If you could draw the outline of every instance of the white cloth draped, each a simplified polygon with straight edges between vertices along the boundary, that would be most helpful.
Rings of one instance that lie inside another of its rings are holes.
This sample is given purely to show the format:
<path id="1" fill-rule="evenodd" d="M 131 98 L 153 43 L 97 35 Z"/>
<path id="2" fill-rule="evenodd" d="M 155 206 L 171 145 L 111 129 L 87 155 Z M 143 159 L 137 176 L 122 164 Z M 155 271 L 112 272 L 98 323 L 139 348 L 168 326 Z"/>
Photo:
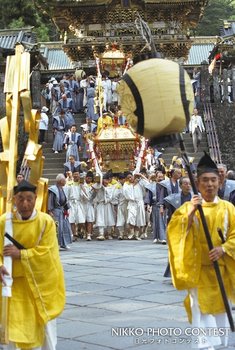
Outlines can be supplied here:
<path id="1" fill-rule="evenodd" d="M 202 328 L 206 330 L 215 330 L 219 328 L 229 329 L 229 324 L 227 314 L 223 313 L 215 315 L 209 314 L 202 314 L 199 308 L 198 301 L 197 293 L 197 289 L 195 288 L 189 290 L 190 296 L 190 301 L 192 313 L 192 328 L 195 328 L 195 330 Z M 208 335 L 200 334 L 202 335 L 194 335 L 192 338 L 192 349 L 214 349 L 214 346 L 222 345 L 227 347 L 228 343 L 228 335 L 226 331 L 223 336 L 213 335 L 213 332 L 208 332 Z"/>

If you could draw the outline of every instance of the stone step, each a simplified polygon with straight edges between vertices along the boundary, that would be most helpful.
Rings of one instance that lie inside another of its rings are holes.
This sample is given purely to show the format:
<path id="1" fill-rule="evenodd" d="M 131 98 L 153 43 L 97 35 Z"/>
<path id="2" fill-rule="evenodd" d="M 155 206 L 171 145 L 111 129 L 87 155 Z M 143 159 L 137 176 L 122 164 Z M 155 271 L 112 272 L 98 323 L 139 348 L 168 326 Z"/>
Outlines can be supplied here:
<path id="1" fill-rule="evenodd" d="M 167 151 L 167 153 L 178 153 L 179 151 L 179 147 L 165 147 L 165 151 Z M 201 142 L 199 146 L 199 151 L 202 150 L 208 150 L 208 144 L 205 142 Z M 185 144 L 185 148 L 187 152 L 193 153 L 194 151 L 193 145 L 189 144 Z"/>
<path id="2" fill-rule="evenodd" d="M 44 165 L 43 175 L 44 177 L 49 179 L 49 186 L 55 183 L 55 179 L 59 172 L 60 173 L 64 173 L 64 164 L 66 160 L 66 151 L 64 150 L 60 153 L 56 154 L 52 151 L 53 139 L 52 121 L 52 117 L 50 117 L 50 120 L 47 134 L 46 135 L 45 139 L 47 143 L 43 145 L 43 154 L 45 158 Z M 80 126 L 85 123 L 85 115 L 84 113 L 80 113 L 74 115 L 75 122 L 77 127 L 77 132 L 81 133 L 82 130 L 81 130 Z M 79 155 L 81 160 L 82 160 L 82 153 L 81 151 Z"/>
<path id="3" fill-rule="evenodd" d="M 64 167 L 62 166 L 60 167 L 52 168 L 48 169 L 44 169 L 44 173 L 45 177 L 49 176 L 50 175 L 54 175 L 57 171 L 57 175 L 59 173 L 63 173 L 64 171 Z"/>
<path id="4" fill-rule="evenodd" d="M 55 161 L 55 162 L 59 160 L 61 160 L 65 162 L 66 154 L 66 153 L 64 150 L 63 152 L 55 154 L 54 152 L 48 153 L 50 152 L 46 153 L 43 153 L 43 154 L 48 161 Z"/>
<path id="5" fill-rule="evenodd" d="M 183 135 L 184 143 L 187 154 L 190 157 L 194 157 L 194 163 L 197 164 L 199 160 L 203 155 L 205 150 L 206 151 L 208 152 L 208 145 L 207 140 L 205 132 L 202 137 L 201 143 L 200 143 L 198 152 L 195 155 L 192 141 L 192 137 L 187 133 Z M 169 166 L 172 162 L 172 158 L 175 156 L 179 156 L 180 158 L 180 153 L 179 146 L 178 144 L 174 147 L 166 147 L 164 151 L 163 152 L 162 157 L 167 165 Z"/>
<path id="6" fill-rule="evenodd" d="M 180 158 L 180 154 L 178 153 L 166 154 L 164 153 L 162 157 L 164 160 L 166 164 L 167 165 L 169 166 L 172 162 L 172 160 L 173 156 L 178 155 Z M 194 163 L 197 164 L 199 160 L 203 155 L 205 153 L 201 152 L 196 153 L 198 154 L 192 153 L 187 152 L 188 157 L 193 157 L 194 159 Z"/>

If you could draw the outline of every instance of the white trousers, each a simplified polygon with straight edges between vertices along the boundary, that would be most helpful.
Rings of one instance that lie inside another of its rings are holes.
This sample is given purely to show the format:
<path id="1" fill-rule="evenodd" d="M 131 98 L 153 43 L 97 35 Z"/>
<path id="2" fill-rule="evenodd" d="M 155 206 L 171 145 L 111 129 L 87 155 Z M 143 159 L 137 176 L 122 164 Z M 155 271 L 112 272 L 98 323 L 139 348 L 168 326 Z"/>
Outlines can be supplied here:
<path id="1" fill-rule="evenodd" d="M 56 350 L 57 340 L 56 321 L 56 319 L 53 320 L 49 321 L 45 327 L 45 338 L 43 346 L 39 347 L 35 347 L 30 350 Z M 4 345 L 2 349 L 7 350 L 21 350 L 20 348 L 16 348 L 16 347 L 15 343 L 11 342 L 7 345 Z"/>
<path id="2" fill-rule="evenodd" d="M 192 328 L 196 330 L 196 334 L 199 329 L 207 330 L 208 334 L 204 334 L 196 335 L 192 337 L 192 349 L 208 349 L 213 350 L 215 346 L 222 345 L 226 347 L 228 346 L 228 342 L 229 324 L 226 312 L 214 315 L 210 314 L 202 314 L 199 308 L 198 302 L 197 289 L 195 288 L 189 290 L 191 310 L 192 310 Z M 223 336 L 219 336 L 218 334 L 215 334 L 216 330 L 220 328 L 225 331 Z"/>

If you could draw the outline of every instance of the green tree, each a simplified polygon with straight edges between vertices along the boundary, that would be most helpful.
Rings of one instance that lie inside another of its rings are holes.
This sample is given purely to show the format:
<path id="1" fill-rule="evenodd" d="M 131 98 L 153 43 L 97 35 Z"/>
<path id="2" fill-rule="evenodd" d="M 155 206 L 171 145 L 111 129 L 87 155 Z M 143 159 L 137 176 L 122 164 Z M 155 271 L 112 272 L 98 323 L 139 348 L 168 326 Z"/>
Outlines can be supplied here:
<path id="1" fill-rule="evenodd" d="M 8 26 L 9 29 L 16 29 L 25 27 L 25 25 L 24 21 L 22 17 L 17 18 L 19 19 L 13 20 L 11 21 Z"/>
<path id="2" fill-rule="evenodd" d="M 219 35 L 219 29 L 222 24 L 222 20 L 227 20 L 232 19 L 234 18 L 235 10 L 235 4 L 234 0 L 210 0 L 205 10 L 204 15 L 201 20 L 197 28 L 196 29 L 195 34 L 198 36 L 212 36 Z"/>
<path id="3" fill-rule="evenodd" d="M 14 29 L 32 26 L 34 27 L 34 30 L 37 35 L 38 41 L 50 41 L 51 39 L 55 40 L 56 32 L 55 26 L 53 25 L 51 20 L 47 17 L 39 12 L 35 6 L 33 1 L 29 0 L 0 0 L 0 29 Z"/>

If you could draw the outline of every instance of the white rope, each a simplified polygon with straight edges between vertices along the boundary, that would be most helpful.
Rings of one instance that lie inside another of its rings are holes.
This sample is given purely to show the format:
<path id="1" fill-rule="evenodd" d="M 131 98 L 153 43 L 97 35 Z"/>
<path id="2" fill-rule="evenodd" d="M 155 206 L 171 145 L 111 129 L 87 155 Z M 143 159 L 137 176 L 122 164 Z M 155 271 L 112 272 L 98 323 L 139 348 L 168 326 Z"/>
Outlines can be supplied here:
<path id="1" fill-rule="evenodd" d="M 151 31 L 147 23 L 140 17 L 139 13 L 137 13 L 137 16 L 139 17 L 136 18 L 135 23 L 137 29 L 141 35 L 142 37 L 146 42 L 145 48 L 146 46 L 150 51 L 151 49 L 152 36 Z"/>

